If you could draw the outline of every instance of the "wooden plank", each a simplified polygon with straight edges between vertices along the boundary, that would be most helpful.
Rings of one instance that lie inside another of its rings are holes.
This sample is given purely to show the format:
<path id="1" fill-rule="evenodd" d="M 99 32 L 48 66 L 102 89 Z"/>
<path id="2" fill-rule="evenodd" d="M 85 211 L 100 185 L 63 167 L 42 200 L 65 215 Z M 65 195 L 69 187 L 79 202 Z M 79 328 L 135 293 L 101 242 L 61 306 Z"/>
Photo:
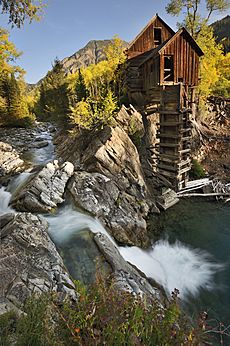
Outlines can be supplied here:
<path id="1" fill-rule="evenodd" d="M 181 125 L 184 123 L 181 121 L 176 121 L 178 122 L 171 121 L 173 122 L 161 122 L 156 124 L 162 126 L 167 126 L 165 127 L 170 126 L 174 126 Z"/>
<path id="2" fill-rule="evenodd" d="M 174 167 L 169 165 L 165 165 L 165 164 L 160 163 L 156 166 L 158 166 L 158 168 L 164 170 L 172 172 L 178 172 L 179 168 L 178 170 L 178 167 Z"/>
<path id="3" fill-rule="evenodd" d="M 165 143 L 159 142 L 161 143 L 156 144 L 163 148 L 167 147 L 168 148 L 175 148 L 180 146 L 180 144 L 178 143 L 172 144 L 174 143 Z"/>
<path id="4" fill-rule="evenodd" d="M 230 195 L 230 193 L 190 193 L 192 194 L 186 193 L 188 194 L 177 194 L 179 198 L 192 197 L 211 197 L 224 196 L 229 197 Z"/>

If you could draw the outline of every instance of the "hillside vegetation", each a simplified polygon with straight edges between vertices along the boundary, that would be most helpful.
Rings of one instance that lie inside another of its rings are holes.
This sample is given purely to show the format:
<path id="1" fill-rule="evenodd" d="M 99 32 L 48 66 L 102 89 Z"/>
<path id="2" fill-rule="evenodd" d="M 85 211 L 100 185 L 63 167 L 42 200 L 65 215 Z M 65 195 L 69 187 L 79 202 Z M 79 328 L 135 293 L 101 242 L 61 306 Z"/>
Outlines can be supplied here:
<path id="1" fill-rule="evenodd" d="M 211 24 L 211 26 L 213 29 L 214 35 L 216 39 L 217 43 L 219 43 L 223 44 L 225 53 L 226 53 L 230 52 L 230 15 L 229 15 Z"/>

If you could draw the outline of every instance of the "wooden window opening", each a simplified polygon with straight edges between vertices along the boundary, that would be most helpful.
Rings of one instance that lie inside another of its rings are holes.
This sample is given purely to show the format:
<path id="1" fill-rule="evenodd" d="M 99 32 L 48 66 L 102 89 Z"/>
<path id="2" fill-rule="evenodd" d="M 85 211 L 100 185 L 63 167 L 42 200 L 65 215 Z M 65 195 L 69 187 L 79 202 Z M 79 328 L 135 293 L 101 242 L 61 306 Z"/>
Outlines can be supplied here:
<path id="1" fill-rule="evenodd" d="M 162 28 L 155 28 L 153 29 L 154 31 L 154 44 L 156 45 L 160 45 L 162 42 Z"/>
<path id="2" fill-rule="evenodd" d="M 164 56 L 164 82 L 174 82 L 174 59 L 173 55 L 168 55 Z"/>

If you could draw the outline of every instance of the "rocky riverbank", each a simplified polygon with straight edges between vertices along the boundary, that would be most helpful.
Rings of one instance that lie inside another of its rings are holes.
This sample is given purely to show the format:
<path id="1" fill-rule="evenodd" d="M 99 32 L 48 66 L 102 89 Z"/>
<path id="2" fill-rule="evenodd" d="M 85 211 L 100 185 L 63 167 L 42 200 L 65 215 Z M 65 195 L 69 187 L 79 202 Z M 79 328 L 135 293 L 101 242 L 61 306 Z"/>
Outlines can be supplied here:
<path id="1" fill-rule="evenodd" d="M 201 112 L 198 124 L 198 134 L 194 129 L 193 147 L 193 156 L 199 160 L 210 177 L 221 181 L 227 183 L 229 182 L 230 172 L 230 104 L 229 99 L 225 99 L 221 97 L 209 97 L 205 110 Z"/>
<path id="2" fill-rule="evenodd" d="M 78 207 L 100 219 L 110 233 L 119 243 L 131 245 L 147 246 L 149 241 L 145 219 L 150 211 L 158 211 L 154 203 L 149 197 L 137 150 L 127 134 L 119 128 L 105 128 L 100 137 L 96 132 L 94 138 L 95 142 L 88 138 L 87 144 L 70 137 L 64 142 L 61 137 L 56 136 L 56 141 L 59 141 L 58 150 L 68 142 L 64 153 L 58 160 L 50 161 L 54 156 L 49 150 L 50 140 L 49 125 L 39 125 L 38 129 L 17 129 L 12 129 L 11 133 L 6 129 L 0 129 L 4 140 L 0 154 L 0 158 L 8 170 L 3 172 L 2 176 L 5 187 L 1 192 L 5 192 L 9 181 L 13 187 L 14 181 L 22 181 L 18 173 L 23 171 L 28 164 L 25 158 L 30 157 L 30 153 L 36 154 L 44 160 L 45 166 L 38 164 L 36 155 L 32 157 L 34 162 L 29 162 L 31 167 L 37 166 L 12 196 L 10 203 L 12 211 L 16 210 L 19 213 L 2 213 L 0 223 L 1 251 L 0 272 L 5 276 L 0 286 L 1 295 L 1 314 L 10 309 L 21 310 L 26 299 L 32 294 L 53 291 L 67 294 L 76 299 L 73 282 L 54 244 L 48 234 L 48 222 L 36 213 L 52 213 L 65 201 L 67 191 L 72 197 Z M 92 238 L 109 267 L 118 288 L 128 290 L 134 294 L 143 294 L 161 299 L 161 291 L 151 285 L 145 275 L 128 264 L 121 256 L 113 243 L 105 233 L 102 237 L 99 233 Z M 7 156 L 12 155 L 11 166 L 7 163 Z M 68 152 L 71 162 L 64 160 Z M 11 210 L 7 204 L 6 212 Z M 81 148 L 78 147 L 81 142 Z"/>
<path id="3" fill-rule="evenodd" d="M 46 292 L 51 290 L 69 295 L 75 299 L 74 285 L 70 275 L 49 235 L 49 214 L 54 214 L 64 230 L 63 239 L 67 238 L 70 227 L 74 233 L 80 227 L 93 231 L 94 235 L 90 238 L 107 267 L 118 289 L 124 289 L 136 294 L 146 295 L 163 301 L 162 293 L 163 289 L 150 280 L 139 270 L 123 259 L 113 239 L 120 245 L 138 246 L 146 249 L 150 243 L 147 226 L 148 215 L 159 212 L 158 206 L 164 208 L 173 205 L 178 200 L 171 190 L 167 189 L 159 196 L 163 184 L 147 174 L 143 156 L 144 150 L 134 144 L 130 130 L 129 118 L 124 117 L 127 111 L 123 110 L 119 115 L 119 120 L 116 127 L 106 127 L 92 131 L 80 131 L 70 134 L 63 130 L 55 133 L 54 128 L 48 124 L 41 124 L 32 129 L 0 129 L 2 141 L 0 147 L 1 181 L 5 186 L 0 192 L 7 194 L 7 203 L 3 204 L 3 211 L 0 222 L 1 250 L 0 272 L 5 276 L 1 286 L 1 313 L 12 308 L 20 310 L 25 300 L 32 294 Z M 58 215 L 58 209 L 67 201 L 72 201 L 73 221 L 66 221 L 62 214 Z M 82 211 L 87 219 L 79 226 L 75 213 L 76 208 Z M 141 142 L 144 131 L 140 115 L 136 127 Z M 10 193 L 5 190 L 14 184 L 16 190 L 10 200 L 10 208 L 8 201 Z M 25 175 L 25 179 L 18 175 L 29 165 L 32 174 Z M 54 135 L 54 142 L 56 146 L 56 160 L 50 130 Z M 105 228 L 95 221 L 91 216 L 99 219 Z M 48 222 L 41 216 L 37 213 L 43 213 Z M 74 265 L 79 266 L 81 262 L 74 261 Z M 21 182 L 19 187 L 15 181 Z"/>

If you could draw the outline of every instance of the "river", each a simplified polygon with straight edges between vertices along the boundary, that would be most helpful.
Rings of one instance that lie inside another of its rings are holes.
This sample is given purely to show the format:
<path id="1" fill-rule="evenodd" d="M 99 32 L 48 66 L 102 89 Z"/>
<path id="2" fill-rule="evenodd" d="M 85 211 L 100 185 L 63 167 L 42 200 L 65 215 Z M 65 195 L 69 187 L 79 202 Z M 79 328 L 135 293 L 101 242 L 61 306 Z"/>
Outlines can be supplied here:
<path id="1" fill-rule="evenodd" d="M 185 307 L 192 314 L 205 310 L 210 316 L 229 324 L 230 320 L 230 301 L 229 297 L 230 261 L 229 247 L 230 243 L 230 206 L 215 202 L 195 201 L 182 200 L 179 204 L 151 220 L 154 228 L 161 229 L 162 234 L 161 239 L 147 250 L 143 250 L 136 247 L 117 247 L 124 258 L 134 264 L 148 276 L 153 278 L 163 285 L 168 295 L 175 288 L 179 289 L 181 299 Z M 92 239 L 91 232 L 101 232 L 109 235 L 99 221 L 81 212 L 74 207 L 70 199 L 66 198 L 66 202 L 60 207 L 55 215 L 44 215 L 49 223 L 49 234 L 57 246 L 71 275 L 76 279 L 80 279 L 87 283 L 93 282 L 99 252 Z M 0 213 L 10 212 L 9 201 L 15 190 L 29 178 L 31 172 L 25 172 L 13 179 L 7 188 L 0 188 Z M 25 157 L 32 161 L 34 165 L 44 163 L 54 159 L 55 155 L 51 136 L 49 132 L 44 131 L 43 136 L 50 144 L 46 147 L 28 152 Z"/>
<path id="2" fill-rule="evenodd" d="M 187 306 L 193 313 L 202 310 L 207 311 L 210 318 L 215 318 L 223 322 L 228 326 L 230 323 L 230 298 L 229 294 L 230 284 L 230 209 L 229 204 L 200 200 L 182 200 L 181 202 L 162 214 L 158 220 L 158 224 L 162 231 L 163 237 L 168 240 L 170 244 L 174 243 L 179 240 L 181 242 L 194 249 L 198 248 L 205 252 L 204 255 L 209 263 L 213 262 L 215 267 L 217 263 L 221 264 L 216 269 L 212 280 L 207 287 L 203 285 L 198 294 L 194 296 L 188 295 L 186 302 Z M 189 278 L 190 274 L 188 269 L 187 275 Z"/>

